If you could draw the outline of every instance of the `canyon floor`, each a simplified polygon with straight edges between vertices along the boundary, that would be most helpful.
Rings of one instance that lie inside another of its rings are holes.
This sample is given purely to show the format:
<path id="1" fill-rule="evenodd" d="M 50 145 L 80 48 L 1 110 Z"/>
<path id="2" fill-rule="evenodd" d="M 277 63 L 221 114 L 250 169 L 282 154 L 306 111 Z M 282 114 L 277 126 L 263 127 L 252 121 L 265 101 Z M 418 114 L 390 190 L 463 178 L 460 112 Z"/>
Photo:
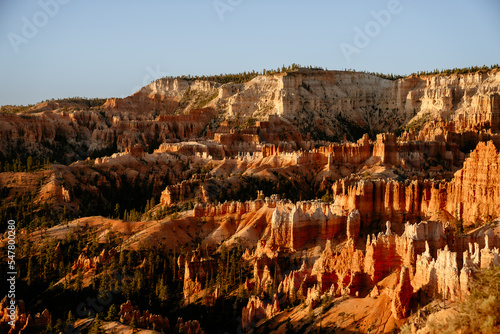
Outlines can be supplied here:
<path id="1" fill-rule="evenodd" d="M 243 84 L 181 78 L 161 78 L 128 97 L 103 101 L 78 98 L 46 101 L 29 107 L 3 107 L 0 116 L 0 218 L 16 221 L 16 304 L 14 326 L 10 326 L 9 297 L 0 302 L 0 333 L 500 333 L 499 249 L 500 238 L 500 71 L 496 68 L 413 76 L 392 80 L 366 73 L 301 68 L 248 78 Z M 1 239 L 2 261 L 8 262 L 8 229 Z M 6 271 L 0 274 L 2 285 L 8 291 Z"/>

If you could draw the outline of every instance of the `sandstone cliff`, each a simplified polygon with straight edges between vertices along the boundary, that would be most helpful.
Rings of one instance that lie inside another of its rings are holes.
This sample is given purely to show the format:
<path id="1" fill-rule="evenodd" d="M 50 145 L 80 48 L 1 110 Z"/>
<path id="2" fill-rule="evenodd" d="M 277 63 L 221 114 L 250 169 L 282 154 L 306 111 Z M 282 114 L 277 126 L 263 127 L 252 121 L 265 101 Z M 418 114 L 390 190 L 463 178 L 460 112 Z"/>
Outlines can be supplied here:
<path id="1" fill-rule="evenodd" d="M 256 133 L 240 133 L 238 141 L 254 142 L 258 136 L 267 142 L 292 141 L 301 148 L 301 141 L 309 136 L 315 140 L 328 139 L 340 140 L 346 134 L 349 139 L 356 139 L 368 132 L 373 138 L 377 133 L 395 130 L 405 125 L 418 129 L 426 122 L 434 120 L 446 121 L 451 134 L 463 133 L 456 144 L 466 146 L 488 138 L 478 138 L 477 133 L 484 133 L 492 139 L 500 140 L 496 134 L 500 125 L 500 70 L 460 75 L 410 77 L 393 81 L 387 80 L 365 73 L 300 69 L 292 72 L 258 77 L 244 84 L 221 84 L 205 81 L 192 81 L 177 79 L 159 79 L 129 97 L 121 99 L 110 99 L 100 108 L 83 109 L 80 105 L 55 104 L 51 105 L 40 104 L 23 115 L 0 114 L 0 136 L 3 140 L 0 146 L 0 154 L 8 159 L 21 155 L 49 156 L 67 161 L 119 151 L 138 144 L 151 151 L 162 143 L 172 139 L 183 140 L 213 133 L 225 117 L 234 126 L 244 127 L 248 119 L 258 120 L 261 125 Z M 280 126 L 274 126 L 272 131 L 267 131 L 264 125 L 278 115 L 282 120 Z M 222 143 L 228 140 L 234 142 L 236 133 L 221 133 L 217 138 Z M 245 151 L 245 147 L 235 147 L 232 151 Z M 459 150 L 450 148 L 456 157 Z M 199 111 L 203 106 L 212 108 Z M 288 129 L 280 134 L 281 127 Z M 395 162 L 392 155 L 389 162 Z"/>
<path id="2" fill-rule="evenodd" d="M 481 142 L 465 162 L 463 169 L 457 172 L 453 180 L 450 184 L 448 188 L 447 210 L 454 215 L 465 222 L 471 224 L 477 221 L 487 221 L 496 218 L 500 215 L 500 201 L 498 201 L 498 195 L 500 192 L 500 155 L 493 142 L 483 143 Z"/>
<path id="3" fill-rule="evenodd" d="M 106 104 L 117 108 L 126 107 L 127 99 L 134 103 L 149 101 L 150 107 L 167 112 L 174 110 L 186 111 L 188 106 L 201 103 L 221 108 L 230 119 L 253 117 L 264 121 L 269 115 L 276 114 L 288 119 L 304 131 L 311 131 L 315 137 L 340 138 L 345 132 L 350 138 L 360 136 L 360 131 L 375 133 L 395 129 L 411 120 L 416 121 L 423 118 L 453 120 L 456 130 L 471 130 L 490 129 L 496 132 L 499 127 L 500 75 L 498 70 L 461 75 L 417 76 L 391 81 L 368 74 L 352 72 L 312 70 L 301 69 L 293 72 L 266 76 L 260 76 L 244 84 L 220 84 L 198 81 L 189 81 L 177 79 L 160 79 L 143 88 L 131 97 L 119 102 L 111 100 Z M 159 102 L 163 102 L 161 108 L 154 105 Z"/>

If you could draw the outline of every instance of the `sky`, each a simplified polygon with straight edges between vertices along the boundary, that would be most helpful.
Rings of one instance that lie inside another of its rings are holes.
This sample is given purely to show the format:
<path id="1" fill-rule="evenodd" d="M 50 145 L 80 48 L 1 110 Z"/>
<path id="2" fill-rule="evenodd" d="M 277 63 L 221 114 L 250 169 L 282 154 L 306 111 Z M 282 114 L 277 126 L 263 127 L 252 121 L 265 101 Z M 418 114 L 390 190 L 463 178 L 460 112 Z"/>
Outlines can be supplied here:
<path id="1" fill-rule="evenodd" d="M 53 98 L 74 97 L 126 97 L 154 80 L 166 76 L 219 74 L 276 68 L 294 63 L 340 70 L 344 68 L 384 73 L 405 74 L 427 70 L 500 64 L 500 0 L 378 0 L 368 1 L 308 0 L 37 0 L 0 0 L 0 104 L 26 105 Z"/>

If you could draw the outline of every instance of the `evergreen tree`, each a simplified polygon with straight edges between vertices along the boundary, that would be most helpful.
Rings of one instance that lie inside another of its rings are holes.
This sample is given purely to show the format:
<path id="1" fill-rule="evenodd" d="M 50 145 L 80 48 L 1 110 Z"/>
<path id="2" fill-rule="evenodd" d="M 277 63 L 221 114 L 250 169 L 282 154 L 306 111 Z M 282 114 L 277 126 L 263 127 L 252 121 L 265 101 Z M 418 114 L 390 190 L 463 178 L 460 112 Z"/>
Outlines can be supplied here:
<path id="1" fill-rule="evenodd" d="M 55 333 L 59 333 L 63 331 L 64 329 L 64 324 L 62 320 L 63 319 L 57 319 L 56 323 L 54 327 L 54 331 Z"/>
<path id="2" fill-rule="evenodd" d="M 27 279 L 27 283 L 29 287 L 30 286 L 33 284 L 35 276 L 35 266 L 33 258 L 31 255 L 28 261 Z"/>
<path id="3" fill-rule="evenodd" d="M 156 294 L 158 298 L 162 303 L 162 306 L 168 299 L 168 287 L 164 282 L 163 278 L 161 278 L 158 282 L 156 286 Z"/>
<path id="4" fill-rule="evenodd" d="M 71 324 L 75 322 L 75 318 L 71 310 L 68 313 L 66 323 L 67 325 Z"/>
<path id="5" fill-rule="evenodd" d="M 27 160 L 27 172 L 30 172 L 32 168 L 33 163 L 33 159 L 30 155 Z"/>
<path id="6" fill-rule="evenodd" d="M 112 321 L 116 320 L 116 319 L 118 315 L 118 309 L 116 305 L 114 304 L 112 304 L 109 309 L 108 312 L 108 313 L 105 319 L 107 321 Z"/>
<path id="7" fill-rule="evenodd" d="M 95 318 L 89 331 L 89 334 L 104 334 L 105 332 L 102 327 L 102 322 L 101 322 L 99 314 L 97 314 Z"/>
<path id="8" fill-rule="evenodd" d="M 115 218 L 119 219 L 120 217 L 120 207 L 119 203 L 116 203 L 114 211 Z"/>
<path id="9" fill-rule="evenodd" d="M 77 276 L 74 283 L 74 290 L 78 292 L 81 291 L 81 290 L 83 286 L 83 273 L 81 269 L 79 269 L 77 275 Z"/>
<path id="10" fill-rule="evenodd" d="M 137 331 L 137 323 L 135 317 L 136 316 L 133 316 L 129 324 L 130 328 L 131 326 L 132 332 L 132 333 L 136 333 Z"/>

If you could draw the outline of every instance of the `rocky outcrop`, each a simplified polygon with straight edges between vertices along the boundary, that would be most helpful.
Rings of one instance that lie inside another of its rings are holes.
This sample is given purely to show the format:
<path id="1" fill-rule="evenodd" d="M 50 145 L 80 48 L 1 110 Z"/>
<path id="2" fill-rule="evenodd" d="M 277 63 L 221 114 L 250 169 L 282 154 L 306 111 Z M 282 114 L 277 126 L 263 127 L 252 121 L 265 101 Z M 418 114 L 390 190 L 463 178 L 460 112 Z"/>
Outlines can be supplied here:
<path id="1" fill-rule="evenodd" d="M 57 159 L 61 162 L 72 162 L 77 159 L 106 155 L 132 148 L 137 145 L 152 149 L 157 147 L 162 143 L 172 139 L 183 140 L 198 137 L 209 123 L 214 114 L 213 109 L 195 110 L 186 115 L 176 115 L 155 119 L 150 110 L 146 113 L 142 114 L 130 112 L 130 108 L 122 111 L 110 110 L 73 110 L 69 112 L 60 109 L 39 114 L 21 115 L 14 115 L 0 114 L 0 136 L 3 140 L 0 144 L 0 155 L 9 160 L 22 152 L 25 160 L 29 154 L 44 161 L 47 156 L 52 161 Z"/>
<path id="2" fill-rule="evenodd" d="M 74 105 L 56 104 L 36 107 L 24 115 L 0 114 L 0 137 L 3 143 L 0 147 L 0 153 L 9 160 L 20 152 L 43 156 L 53 156 L 62 150 L 68 161 L 120 150 L 139 144 L 150 150 L 171 139 L 188 140 L 210 132 L 204 132 L 209 124 L 215 125 L 221 121 L 213 120 L 216 113 L 223 113 L 228 120 L 241 122 L 251 117 L 259 122 L 238 131 L 218 132 L 217 141 L 231 147 L 232 152 L 245 151 L 245 145 L 239 146 L 241 142 L 251 145 L 261 142 L 278 144 L 279 141 L 295 143 L 290 148 L 312 149 L 303 145 L 310 135 L 313 140 L 334 139 L 341 140 L 345 134 L 351 139 L 360 137 L 362 133 L 374 134 L 397 129 L 409 121 L 449 119 L 452 133 L 487 131 L 494 134 L 500 129 L 500 70 L 459 75 L 410 77 L 394 81 L 387 80 L 369 74 L 344 71 L 326 71 L 301 69 L 293 72 L 258 77 L 244 84 L 220 84 L 211 82 L 174 79 L 160 79 L 144 87 L 130 97 L 119 99 L 109 99 L 101 109 L 87 109 Z M 387 149 L 375 148 L 375 153 L 393 164 L 395 155 L 385 155 L 391 150 L 392 140 L 387 138 Z M 362 160 L 366 151 L 340 154 L 354 161 Z"/>
<path id="3" fill-rule="evenodd" d="M 281 311 L 280 308 L 277 295 L 275 294 L 271 302 L 262 301 L 259 297 L 253 296 L 250 297 L 247 306 L 243 308 L 242 313 L 242 329 L 245 331 L 255 327 L 259 322 L 264 319 L 268 319 L 273 317 Z"/>
<path id="4" fill-rule="evenodd" d="M 227 202 L 217 205 L 208 203 L 203 205 L 199 204 L 195 205 L 193 213 L 193 217 L 209 217 L 222 216 L 228 214 L 237 214 L 241 215 L 245 213 L 253 212 L 257 211 L 265 205 L 271 208 L 276 207 L 276 202 L 266 197 L 266 201 L 262 200 L 248 201 L 243 203 L 241 202 Z"/>
<path id="5" fill-rule="evenodd" d="M 373 151 L 373 157 L 379 157 L 383 163 L 389 163 L 395 165 L 399 162 L 398 152 L 398 148 L 396 140 L 396 135 L 389 133 L 377 134 L 377 140 L 374 146 Z"/>
<path id="6" fill-rule="evenodd" d="M 17 300 L 14 306 L 6 295 L 0 302 L 0 329 L 12 334 L 22 333 L 32 331 L 42 330 L 50 321 L 51 317 L 49 312 L 46 308 L 42 313 L 38 313 L 34 316 L 28 311 L 23 300 Z"/>
<path id="7" fill-rule="evenodd" d="M 323 293 L 329 291 L 332 296 L 349 295 L 356 295 L 365 283 L 362 272 L 363 273 L 364 269 L 365 255 L 362 251 L 355 248 L 353 240 L 349 239 L 341 248 L 340 252 L 334 250 L 330 241 L 327 242 L 324 250 L 319 258 L 315 261 L 311 275 L 314 279 L 313 283 L 317 284 L 317 288 Z"/>
<path id="8" fill-rule="evenodd" d="M 500 71 L 495 70 L 472 73 L 437 76 L 413 77 L 416 81 L 415 86 L 409 90 L 406 105 L 407 109 L 414 109 L 417 113 L 416 119 L 427 116 L 440 116 L 444 118 L 451 115 L 457 131 L 491 129 L 496 132 L 498 128 L 498 100 Z M 402 79 L 403 83 L 409 79 Z"/>
<path id="9" fill-rule="evenodd" d="M 391 82 L 368 74 L 339 71 L 302 70 L 294 72 L 257 78 L 246 84 L 240 85 L 223 85 L 218 98 L 226 103 L 229 117 L 234 117 L 238 114 L 245 117 L 252 116 L 258 118 L 268 114 L 277 114 L 293 122 L 303 129 L 315 127 L 317 132 L 327 136 L 343 136 L 343 130 L 339 123 L 374 133 L 395 129 L 412 118 L 418 119 L 430 115 L 430 119 L 437 117 L 445 117 L 451 114 L 456 124 L 457 131 L 465 129 L 491 128 L 494 132 L 498 127 L 498 99 L 500 75 L 498 70 L 460 75 L 410 77 Z"/>
<path id="10" fill-rule="evenodd" d="M 392 315 L 396 324 L 408 316 L 410 297 L 427 301 L 435 296 L 458 301 L 468 295 L 475 271 L 499 264 L 499 228 L 489 226 L 464 234 L 472 226 L 499 217 L 500 156 L 495 145 L 500 144 L 500 79 L 499 70 L 463 75 L 417 76 L 391 81 L 365 73 L 300 69 L 292 72 L 263 76 L 242 84 L 221 84 L 194 80 L 160 79 L 128 98 L 108 100 L 105 106 L 90 109 L 48 102 L 22 115 L 0 115 L 0 157 L 10 161 L 13 156 L 35 154 L 64 162 L 87 159 L 30 173 L 1 173 L 3 202 L 24 203 L 23 195 L 37 190 L 34 212 L 46 203 L 57 203 L 54 216 L 68 210 L 78 214 L 119 214 L 149 208 L 140 224 L 101 218 L 88 218 L 96 224 L 110 222 L 109 227 L 122 233 L 126 250 L 143 245 L 163 245 L 170 249 L 182 244 L 186 249 L 178 259 L 177 279 L 183 280 L 184 303 L 217 304 L 223 289 L 209 284 L 225 261 L 218 260 L 220 249 L 243 246 L 241 280 L 243 293 L 253 294 L 243 312 L 244 329 L 276 316 L 282 308 L 304 302 L 312 309 L 322 300 L 343 296 L 354 304 L 353 298 L 377 297 L 381 312 Z M 166 328 L 169 320 L 141 311 L 126 302 L 120 311 L 125 324 L 134 318 L 140 326 Z M 104 251 L 94 258 L 84 250 L 72 266 L 73 271 L 96 271 L 114 255 Z M 201 332 L 200 323 L 177 321 L 177 331 Z M 191 208 L 196 203 L 193 210 L 169 216 L 170 206 Z M 28 327 L 35 318 L 28 315 L 18 319 L 20 327 Z M 398 138 L 395 134 L 378 132 L 395 130 L 404 124 L 408 130 Z M 33 186 L 25 190 L 18 180 L 32 179 Z M 56 261 L 63 261 L 60 245 L 54 251 Z M 223 202 L 227 199 L 256 198 L 246 202 Z M 292 200 L 264 196 L 272 191 Z M 489 139 L 490 143 L 479 143 L 467 158 L 466 153 L 479 141 Z M 33 235 L 33 241 L 48 234 L 44 231 Z M 10 167 L 2 161 L 2 170 L 20 169 Z M 322 197 L 323 201 L 296 199 Z M 152 203 L 161 195 L 160 206 Z M 364 134 L 357 142 L 347 142 Z M 61 232 L 53 228 L 51 236 Z"/>
<path id="11" fill-rule="evenodd" d="M 466 223 L 471 224 L 477 221 L 487 221 L 496 218 L 500 216 L 500 201 L 498 200 L 500 192 L 500 155 L 493 142 L 483 143 L 481 142 L 466 160 L 462 169 L 455 173 L 454 178 L 448 188 L 448 196 L 446 206 L 447 210 Z"/>
<path id="12" fill-rule="evenodd" d="M 160 203 L 164 206 L 170 206 L 171 204 L 186 200 L 192 197 L 192 196 L 199 187 L 202 181 L 198 180 L 185 180 L 178 184 L 166 187 L 166 188 L 162 193 L 160 200 Z"/>
<path id="13" fill-rule="evenodd" d="M 278 258 L 276 253 L 272 254 L 262 252 L 261 254 L 258 249 L 255 253 L 255 257 L 253 274 L 254 278 L 253 282 L 252 287 L 257 287 L 257 291 L 267 291 L 273 287 L 276 289 L 283 278 L 282 271 L 279 263 L 278 262 L 279 258 Z M 271 256 L 270 258 L 268 254 Z M 250 290 L 247 291 L 251 292 Z"/>
<path id="14" fill-rule="evenodd" d="M 350 213 L 347 218 L 347 238 L 349 239 L 353 239 L 356 243 L 356 241 L 360 234 L 361 222 L 361 218 L 358 210 L 355 210 Z"/>
<path id="15" fill-rule="evenodd" d="M 197 142 L 193 141 L 188 142 L 170 143 L 165 143 L 161 144 L 159 148 L 153 152 L 158 153 L 170 153 L 186 155 L 195 155 L 207 159 L 221 159 L 225 157 L 230 155 L 225 147 L 214 142 L 208 141 Z"/>
<path id="16" fill-rule="evenodd" d="M 78 269 L 82 269 L 84 272 L 95 269 L 99 266 L 101 266 L 113 256 L 117 252 L 114 250 L 107 251 L 103 249 L 99 255 L 91 258 L 87 256 L 86 250 L 80 254 L 78 258 L 75 262 L 71 268 L 74 274 Z"/>
<path id="17" fill-rule="evenodd" d="M 481 250 L 478 243 L 469 243 L 469 248 L 462 253 L 451 251 L 448 245 L 445 245 L 443 249 L 438 249 L 436 258 L 431 257 L 429 245 L 426 241 L 426 250 L 421 254 L 417 255 L 417 259 L 415 267 L 415 274 L 412 280 L 412 285 L 415 292 L 420 289 L 430 296 L 438 294 L 443 298 L 453 300 L 457 300 L 464 299 L 469 293 L 470 287 L 469 283 L 472 275 L 475 271 L 499 265 L 498 258 L 498 248 L 490 249 L 488 233 L 484 237 L 484 248 Z"/>
<path id="18" fill-rule="evenodd" d="M 413 293 L 413 289 L 411 284 L 410 277 L 409 269 L 406 267 L 401 267 L 398 283 L 394 292 L 392 300 L 391 308 L 393 316 L 397 319 L 402 319 L 406 317 L 409 310 L 409 304 Z"/>
<path id="19" fill-rule="evenodd" d="M 355 176 L 336 181 L 332 187 L 332 194 L 334 198 L 333 212 L 336 213 L 348 211 L 359 210 L 363 228 L 368 227 L 374 220 L 391 221 L 396 231 L 402 234 L 402 223 L 408 220 L 414 220 L 444 209 L 446 205 L 446 196 L 447 186 L 446 182 L 409 180 L 403 182 L 383 179 L 365 180 Z"/>
<path id="20" fill-rule="evenodd" d="M 364 134 L 362 138 L 355 143 L 330 144 L 330 145 L 319 148 L 319 152 L 326 156 L 328 159 L 328 166 L 330 166 L 334 163 L 338 163 L 359 164 L 369 159 L 372 155 L 372 145 L 367 134 Z"/>
<path id="21" fill-rule="evenodd" d="M 392 234 L 384 234 L 380 233 L 378 237 L 371 238 L 368 236 L 366 247 L 366 253 L 364 266 L 366 272 L 374 283 L 379 281 L 400 266 L 402 262 L 401 255 L 397 252 L 396 241 L 397 236 Z M 410 243 L 409 248 L 413 247 Z"/>
<path id="22" fill-rule="evenodd" d="M 442 250 L 438 250 L 437 260 L 433 259 L 430 255 L 428 249 L 421 255 L 417 255 L 416 271 L 412 284 L 415 291 L 421 289 L 430 295 L 437 293 L 448 299 L 459 299 L 461 295 L 459 276 L 459 271 L 457 263 L 457 255 L 455 252 L 451 252 L 447 246 Z"/>
<path id="23" fill-rule="evenodd" d="M 309 243 L 324 242 L 345 230 L 346 220 L 346 216 L 337 216 L 332 214 L 328 205 L 324 204 L 303 202 L 298 202 L 297 205 L 288 205 L 289 209 L 284 206 L 281 210 L 278 207 L 274 210 L 271 221 L 271 234 L 267 243 L 268 248 L 278 250 L 282 248 L 293 249 L 298 249 Z"/>
<path id="24" fill-rule="evenodd" d="M 213 259 L 201 258 L 195 252 L 189 260 L 184 261 L 184 271 L 183 288 L 184 298 L 188 299 L 192 297 L 197 297 L 197 294 L 207 287 L 206 286 L 211 277 L 213 280 L 217 275 L 216 268 L 217 270 L 217 261 Z"/>
<path id="25" fill-rule="evenodd" d="M 391 180 L 367 180 L 361 179 L 357 176 L 339 180 L 333 184 L 332 191 L 335 201 L 334 209 L 351 211 L 356 209 L 360 211 L 363 223 L 366 228 L 372 220 L 389 220 L 397 225 L 405 221 L 429 216 L 435 213 L 444 211 L 467 224 L 473 223 L 477 221 L 486 221 L 500 216 L 500 206 L 497 200 L 499 191 L 500 177 L 499 163 L 500 155 L 492 142 L 487 143 L 479 143 L 477 147 L 466 160 L 462 169 L 456 172 L 451 182 L 426 180 L 422 181 L 408 181 L 402 182 Z M 400 227 L 396 226 L 397 231 L 401 233 Z"/>
<path id="26" fill-rule="evenodd" d="M 185 321 L 181 318 L 178 318 L 175 328 L 178 333 L 195 334 L 203 334 L 205 333 L 200 324 L 198 320 L 191 320 Z"/>
<path id="27" fill-rule="evenodd" d="M 301 267 L 295 270 L 293 270 L 287 275 L 283 279 L 279 284 L 278 288 L 278 292 L 284 294 L 288 301 L 293 303 L 299 300 L 304 300 L 306 296 L 308 288 L 314 285 L 314 277 L 311 276 L 311 270 L 307 268 L 305 263 L 302 263 Z"/>
<path id="28" fill-rule="evenodd" d="M 148 310 L 141 312 L 138 308 L 133 306 L 131 301 L 129 299 L 127 302 L 120 305 L 119 315 L 120 317 L 120 322 L 126 324 L 130 324 L 133 317 L 136 322 L 137 327 L 142 328 L 150 328 L 157 331 L 170 331 L 170 326 L 168 318 L 157 315 L 151 314 Z"/>

